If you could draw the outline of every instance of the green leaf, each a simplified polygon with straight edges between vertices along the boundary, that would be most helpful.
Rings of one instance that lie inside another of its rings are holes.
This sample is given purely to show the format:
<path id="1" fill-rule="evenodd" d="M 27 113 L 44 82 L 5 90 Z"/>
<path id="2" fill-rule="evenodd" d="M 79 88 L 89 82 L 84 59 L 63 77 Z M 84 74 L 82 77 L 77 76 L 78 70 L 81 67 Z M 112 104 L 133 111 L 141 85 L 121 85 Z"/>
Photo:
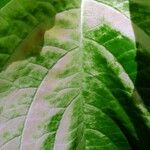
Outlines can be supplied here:
<path id="1" fill-rule="evenodd" d="M 128 150 L 132 149 L 141 150 L 146 150 L 149 146 L 150 115 L 149 112 L 149 58 L 150 54 L 148 17 L 150 12 L 146 0 L 142 3 L 137 0 L 127 1 L 129 0 L 81 0 L 45 0 L 12 0 L 10 1 L 2 1 L 0 4 L 0 104 L 0 149 L 3 150 L 103 150 Z"/>
<path id="2" fill-rule="evenodd" d="M 0 3 L 0 8 L 4 7 L 10 0 L 1 0 Z"/>

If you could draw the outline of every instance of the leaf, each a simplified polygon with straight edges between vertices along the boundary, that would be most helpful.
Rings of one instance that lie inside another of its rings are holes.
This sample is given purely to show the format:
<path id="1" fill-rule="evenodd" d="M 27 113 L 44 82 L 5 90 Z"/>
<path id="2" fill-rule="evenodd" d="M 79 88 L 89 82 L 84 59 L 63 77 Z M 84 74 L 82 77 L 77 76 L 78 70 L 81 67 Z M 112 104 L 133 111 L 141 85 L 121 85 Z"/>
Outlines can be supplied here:
<path id="1" fill-rule="evenodd" d="M 36 95 L 40 93 L 43 88 L 42 88 L 45 84 L 44 80 L 48 77 L 50 70 L 56 70 L 56 77 L 65 76 L 65 65 L 68 65 L 63 62 L 64 66 L 64 70 L 62 70 L 62 73 L 58 70 L 60 60 L 64 58 L 67 54 L 72 55 L 68 52 L 71 50 L 77 49 L 79 45 L 78 40 L 78 24 L 79 13 L 78 9 L 72 9 L 59 14 L 56 17 L 55 25 L 52 29 L 47 31 L 44 36 L 44 46 L 42 43 L 41 38 L 39 41 L 35 40 L 41 29 L 39 27 L 33 34 L 32 38 L 28 37 L 26 41 L 23 41 L 23 48 L 21 48 L 15 53 L 10 54 L 10 58 L 15 58 L 10 60 L 7 66 L 0 74 L 1 80 L 1 89 L 0 87 L 1 95 L 1 127 L 0 129 L 1 149 L 26 149 L 30 148 L 27 142 L 30 141 L 36 141 L 36 138 L 39 142 L 39 146 L 34 149 L 42 147 L 42 140 L 46 140 L 49 132 L 48 125 L 51 119 L 55 113 L 51 114 L 52 110 L 48 111 L 47 117 L 43 120 L 43 116 L 47 111 L 41 109 L 41 115 L 42 119 L 41 122 L 32 125 L 38 128 L 37 133 L 32 132 L 30 139 L 26 137 L 26 131 L 28 128 L 28 123 L 31 114 L 32 117 L 32 112 L 34 103 L 38 103 L 38 99 Z M 64 89 L 64 94 L 59 93 L 62 95 L 67 96 L 66 93 L 69 90 L 75 92 L 69 97 L 71 98 L 77 93 L 75 82 L 66 92 L 65 90 L 66 87 L 65 82 L 60 89 Z M 45 100 L 45 104 L 49 102 L 46 99 L 47 95 L 44 96 Z M 56 95 L 54 99 L 58 99 L 57 94 L 51 92 Z M 62 113 L 63 108 L 61 108 L 59 113 Z M 51 81 L 55 80 L 55 74 Z M 11 44 L 8 49 L 12 50 Z M 64 34 L 64 36 L 60 36 L 60 33 Z M 42 38 L 41 32 L 39 37 Z M 46 17 L 44 13 L 42 17 Z M 54 34 L 57 30 L 58 34 Z M 54 123 L 54 131 L 56 125 Z M 65 102 L 68 104 L 69 100 Z M 15 126 L 12 128 L 13 123 Z M 51 20 L 51 16 L 49 16 Z M 70 79 L 74 77 L 72 76 Z M 47 27 L 50 28 L 51 26 Z M 20 7 L 17 8 L 20 9 Z M 36 50 L 39 49 L 39 51 Z M 64 72 L 64 75 L 62 74 Z M 40 107 L 39 110 L 40 113 Z"/>
<path id="2" fill-rule="evenodd" d="M 149 131 L 150 127 L 149 116 L 149 75 L 148 77 L 149 69 L 149 27 L 146 22 L 142 22 L 142 18 L 148 18 L 149 10 L 146 2 L 141 3 L 137 0 L 129 2 L 128 0 L 110 0 L 106 1 L 102 0 L 83 0 L 82 2 L 78 0 L 54 0 L 50 1 L 46 0 L 42 1 L 38 0 L 31 1 L 27 0 L 13 0 L 0 2 L 0 70 L 0 149 L 5 150 L 69 150 L 114 150 L 147 149 L 149 146 Z M 143 77 L 148 83 L 142 84 Z"/>
<path id="3" fill-rule="evenodd" d="M 10 0 L 1 0 L 0 3 L 0 8 L 4 7 Z"/>

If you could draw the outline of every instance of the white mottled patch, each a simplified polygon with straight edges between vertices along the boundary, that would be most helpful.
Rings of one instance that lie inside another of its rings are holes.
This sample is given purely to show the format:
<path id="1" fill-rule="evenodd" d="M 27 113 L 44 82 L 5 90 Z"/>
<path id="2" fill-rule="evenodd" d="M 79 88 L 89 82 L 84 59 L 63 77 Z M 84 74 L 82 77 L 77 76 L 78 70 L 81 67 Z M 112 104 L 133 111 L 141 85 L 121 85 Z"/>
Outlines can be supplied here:
<path id="1" fill-rule="evenodd" d="M 97 2 L 93 0 L 83 0 L 85 1 L 84 10 L 84 22 L 89 26 L 87 27 L 91 28 L 91 29 L 96 27 L 97 26 L 103 25 L 104 23 L 108 23 L 113 26 L 113 27 L 119 31 L 124 35 L 134 40 L 135 40 L 134 32 L 132 26 L 131 21 L 123 14 L 111 7 L 107 5 Z"/>
<path id="2" fill-rule="evenodd" d="M 24 127 L 21 144 L 21 150 L 32 150 L 32 149 L 36 150 L 38 149 L 37 144 L 39 144 L 35 142 L 37 142 L 38 138 L 35 137 L 35 138 L 32 136 L 36 134 L 40 136 L 41 135 L 43 131 L 41 130 L 40 132 L 39 127 L 39 125 L 43 125 L 45 124 L 45 120 L 49 119 L 55 115 L 57 113 L 63 109 L 64 108 L 58 108 L 52 105 L 51 107 L 48 102 L 44 100 L 45 95 L 48 93 L 49 95 L 53 94 L 54 91 L 57 86 L 58 86 L 59 82 L 60 79 L 56 77 L 59 75 L 59 74 L 64 72 L 68 64 L 71 64 L 72 59 L 74 54 L 74 50 L 73 52 L 71 51 L 56 63 L 54 66 L 48 73 L 42 82 L 37 91 L 35 97 L 28 113 Z"/>

